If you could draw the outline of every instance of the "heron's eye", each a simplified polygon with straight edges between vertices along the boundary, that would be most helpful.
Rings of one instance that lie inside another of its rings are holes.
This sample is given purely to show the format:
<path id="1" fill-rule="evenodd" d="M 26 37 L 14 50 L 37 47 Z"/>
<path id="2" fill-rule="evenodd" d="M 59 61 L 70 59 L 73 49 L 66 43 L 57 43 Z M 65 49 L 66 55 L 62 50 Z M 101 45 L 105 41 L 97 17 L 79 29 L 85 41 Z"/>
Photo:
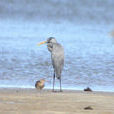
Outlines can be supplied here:
<path id="1" fill-rule="evenodd" d="M 50 41 L 47 41 L 47 43 L 50 43 Z"/>

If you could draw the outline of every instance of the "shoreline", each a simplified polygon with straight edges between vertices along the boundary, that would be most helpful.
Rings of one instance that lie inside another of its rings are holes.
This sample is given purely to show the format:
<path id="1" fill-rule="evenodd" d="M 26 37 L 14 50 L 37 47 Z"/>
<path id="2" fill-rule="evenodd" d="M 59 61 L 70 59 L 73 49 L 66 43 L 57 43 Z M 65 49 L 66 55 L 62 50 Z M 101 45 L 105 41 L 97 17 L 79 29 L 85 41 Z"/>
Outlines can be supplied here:
<path id="1" fill-rule="evenodd" d="M 95 91 L 91 92 L 68 90 L 63 90 L 63 92 L 53 92 L 49 89 L 45 89 L 41 91 L 34 89 L 11 88 L 0 88 L 0 113 L 4 114 L 9 113 L 13 111 L 15 113 L 13 114 L 17 113 L 28 114 L 28 113 L 33 114 L 70 114 L 99 114 L 97 113 L 104 114 L 113 114 L 114 112 L 114 92 L 110 93 L 111 92 L 97 92 Z M 94 109 L 90 110 L 84 110 L 85 106 L 86 108 L 88 106 L 90 106 Z"/>
<path id="2" fill-rule="evenodd" d="M 27 87 L 23 86 L 22 87 L 18 86 L 17 87 L 15 86 L 11 86 L 7 87 L 4 86 L 0 87 L 0 89 L 4 89 L 2 88 L 9 89 L 35 89 L 35 87 L 33 86 L 28 87 L 30 86 Z M 68 87 L 64 88 L 63 89 L 63 90 L 68 91 L 84 91 L 85 88 L 89 87 L 88 85 L 87 87 L 83 88 L 85 87 L 81 88 L 83 87 L 79 88 L 66 88 Z M 104 91 L 104 89 L 97 89 L 90 87 L 91 88 L 93 92 L 97 92 L 110 93 L 114 93 L 114 91 L 113 90 L 109 90 L 105 89 L 108 91 Z M 51 90 L 53 88 L 49 87 L 45 87 L 44 90 Z M 60 89 L 58 88 L 54 88 L 58 90 Z"/>
<path id="3" fill-rule="evenodd" d="M 49 89 L 45 88 L 47 89 L 44 88 L 43 90 L 39 90 L 35 88 L 17 88 L 14 87 L 10 88 L 0 88 L 0 93 L 3 92 L 9 92 L 10 91 L 14 92 L 21 91 L 25 92 L 25 93 L 30 91 L 34 93 L 38 93 L 36 92 L 40 93 L 38 92 L 43 93 L 82 93 L 87 94 L 85 93 L 90 94 L 88 93 L 93 94 L 99 94 L 108 95 L 112 95 L 113 97 L 114 93 L 114 92 L 100 91 L 91 91 L 77 90 L 63 89 L 63 92 L 59 92 L 59 89 L 55 89 L 56 92 L 52 92 L 52 89 Z"/>

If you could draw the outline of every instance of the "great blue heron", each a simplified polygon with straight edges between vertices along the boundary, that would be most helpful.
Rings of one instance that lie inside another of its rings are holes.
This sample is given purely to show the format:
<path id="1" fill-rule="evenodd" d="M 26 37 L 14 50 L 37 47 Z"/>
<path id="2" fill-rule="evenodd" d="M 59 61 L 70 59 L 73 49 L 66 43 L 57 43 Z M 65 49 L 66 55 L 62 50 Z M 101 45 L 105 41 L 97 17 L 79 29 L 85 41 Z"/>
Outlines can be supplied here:
<path id="1" fill-rule="evenodd" d="M 46 43 L 47 45 L 48 50 L 51 52 L 51 56 L 53 68 L 54 68 L 53 81 L 53 90 L 51 91 L 54 91 L 55 80 L 55 76 L 58 80 L 59 78 L 60 84 L 60 92 L 62 92 L 61 79 L 61 75 L 64 64 L 64 50 L 62 46 L 60 45 L 62 44 L 57 43 L 56 39 L 54 37 L 50 37 L 46 40 L 48 41 L 44 41 L 38 44 L 39 45 Z"/>

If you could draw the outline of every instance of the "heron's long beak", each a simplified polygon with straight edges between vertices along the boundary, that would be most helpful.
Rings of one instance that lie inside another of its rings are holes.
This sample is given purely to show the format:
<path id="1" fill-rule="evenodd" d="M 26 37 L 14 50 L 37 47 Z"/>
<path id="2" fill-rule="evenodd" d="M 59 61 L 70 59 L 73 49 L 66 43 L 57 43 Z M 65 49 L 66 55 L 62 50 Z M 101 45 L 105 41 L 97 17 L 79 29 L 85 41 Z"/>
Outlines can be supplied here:
<path id="1" fill-rule="evenodd" d="M 44 41 L 37 44 L 39 46 L 46 43 L 48 41 Z"/>

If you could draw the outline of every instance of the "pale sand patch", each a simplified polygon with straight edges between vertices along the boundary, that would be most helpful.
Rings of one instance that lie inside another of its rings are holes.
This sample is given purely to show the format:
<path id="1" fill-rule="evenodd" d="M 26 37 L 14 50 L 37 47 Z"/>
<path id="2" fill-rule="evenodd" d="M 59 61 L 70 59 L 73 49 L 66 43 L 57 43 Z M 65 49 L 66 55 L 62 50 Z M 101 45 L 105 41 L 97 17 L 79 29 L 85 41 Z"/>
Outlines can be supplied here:
<path id="1" fill-rule="evenodd" d="M 47 90 L 39 91 L 35 89 L 13 89 L 3 88 L 5 89 L 0 89 L 0 114 L 114 114 L 114 93 L 96 92 L 70 91 L 58 92 L 54 93 L 50 91 L 52 90 Z M 90 106 L 94 109 L 92 110 L 84 110 L 84 107 L 88 107 L 86 106 Z"/>

